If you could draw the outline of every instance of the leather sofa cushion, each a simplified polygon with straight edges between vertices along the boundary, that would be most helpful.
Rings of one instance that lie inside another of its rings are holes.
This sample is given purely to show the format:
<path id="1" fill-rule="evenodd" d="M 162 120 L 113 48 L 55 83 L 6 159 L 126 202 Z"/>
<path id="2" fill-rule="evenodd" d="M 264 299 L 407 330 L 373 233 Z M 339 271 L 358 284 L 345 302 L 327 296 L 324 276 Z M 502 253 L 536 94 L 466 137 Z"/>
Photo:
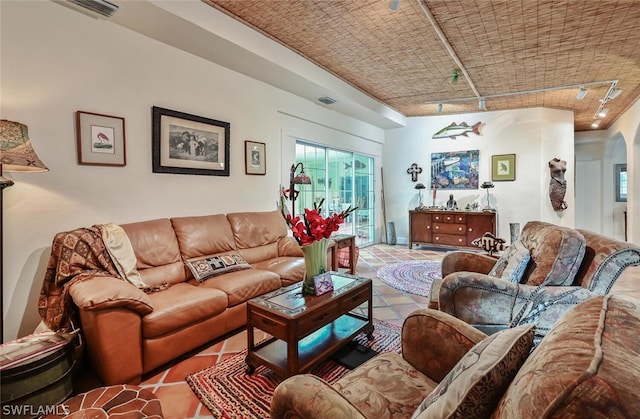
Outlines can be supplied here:
<path id="1" fill-rule="evenodd" d="M 278 243 L 271 243 L 256 247 L 243 249 L 239 249 L 238 252 L 243 258 L 253 265 L 257 263 L 278 257 Z"/>
<path id="2" fill-rule="evenodd" d="M 254 263 L 254 268 L 274 272 L 280 276 L 282 286 L 287 286 L 300 281 L 304 278 L 305 270 L 304 258 L 284 256 L 285 257 L 279 257 L 261 262 Z"/>
<path id="3" fill-rule="evenodd" d="M 281 282 L 279 277 L 276 273 L 252 268 L 245 270 L 227 273 L 223 275 L 211 278 L 201 283 L 191 279 L 188 283 L 196 286 L 201 289 L 214 289 L 223 291 L 227 295 L 229 308 L 230 307 L 243 303 L 250 299 L 275 290 L 281 287 Z"/>
<path id="4" fill-rule="evenodd" d="M 175 231 L 182 257 L 187 260 L 204 256 L 209 256 L 228 251 L 235 250 L 236 248 L 232 231 L 228 221 L 224 214 L 189 217 L 182 217 L 172 218 L 171 222 Z"/>
<path id="5" fill-rule="evenodd" d="M 273 243 L 277 243 L 279 239 L 287 236 L 288 230 L 284 218 L 279 210 L 264 212 L 251 212 L 229 213 L 227 216 L 238 249 L 256 248 Z M 265 258 L 277 256 L 277 252 Z M 251 263 L 253 261 L 246 259 Z"/>
<path id="6" fill-rule="evenodd" d="M 203 289 L 188 283 L 180 283 L 161 291 L 149 294 L 154 310 L 143 318 L 142 333 L 145 338 L 155 338 L 215 316 L 225 311 L 228 302 L 227 295 L 222 291 L 213 288 Z"/>
<path id="7" fill-rule="evenodd" d="M 158 219 L 121 225 L 129 238 L 137 260 L 137 268 L 142 278 L 143 282 L 149 286 L 159 286 L 165 283 L 170 284 L 180 283 L 186 281 L 185 270 L 180 255 L 177 239 L 169 219 Z"/>

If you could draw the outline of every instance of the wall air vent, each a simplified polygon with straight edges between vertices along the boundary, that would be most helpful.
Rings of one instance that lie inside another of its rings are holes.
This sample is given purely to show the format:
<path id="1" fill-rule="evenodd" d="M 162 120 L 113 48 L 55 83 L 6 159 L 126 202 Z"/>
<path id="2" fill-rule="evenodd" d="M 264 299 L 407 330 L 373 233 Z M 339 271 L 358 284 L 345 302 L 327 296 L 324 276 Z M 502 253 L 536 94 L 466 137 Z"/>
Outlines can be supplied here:
<path id="1" fill-rule="evenodd" d="M 318 101 L 324 104 L 329 105 L 333 104 L 337 102 L 337 100 L 327 96 L 322 97 L 318 98 Z"/>
<path id="2" fill-rule="evenodd" d="M 115 4 L 105 0 L 68 0 L 69 2 L 79 6 L 106 17 L 112 17 L 118 10 L 119 6 Z"/>

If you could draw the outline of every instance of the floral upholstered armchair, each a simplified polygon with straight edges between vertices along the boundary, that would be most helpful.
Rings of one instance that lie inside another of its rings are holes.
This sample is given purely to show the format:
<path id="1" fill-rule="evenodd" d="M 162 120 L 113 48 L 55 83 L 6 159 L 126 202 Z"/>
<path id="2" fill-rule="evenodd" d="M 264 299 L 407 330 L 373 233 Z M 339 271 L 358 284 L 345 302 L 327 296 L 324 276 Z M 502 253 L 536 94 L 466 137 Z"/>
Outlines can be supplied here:
<path id="1" fill-rule="evenodd" d="M 568 418 L 603 417 L 633 418 L 640 410 L 640 400 L 637 396 L 637 384 L 640 379 L 640 302 L 611 294 L 590 299 L 571 310 L 553 328 L 535 349 L 531 351 L 535 326 L 530 324 L 509 328 L 488 336 L 462 321 L 440 311 L 428 309 L 418 310 L 409 315 L 402 327 L 402 355 L 395 353 L 380 354 L 348 373 L 332 385 L 310 374 L 296 375 L 282 382 L 275 390 L 271 404 L 271 418 L 312 418 L 316 419 L 359 418 L 383 419 L 388 418 L 438 419 L 445 418 Z"/>
<path id="2" fill-rule="evenodd" d="M 565 312 L 576 305 L 595 296 L 607 294 L 618 279 L 625 274 L 625 269 L 640 270 L 640 248 L 632 244 L 613 239 L 584 230 L 577 230 L 542 222 L 529 222 L 524 227 L 520 239 L 511 245 L 498 260 L 486 256 L 463 251 L 448 253 L 443 260 L 443 279 L 433 286 L 430 306 L 453 315 L 467 322 L 482 327 L 488 325 L 501 327 L 529 323 L 536 324 L 537 342 Z"/>

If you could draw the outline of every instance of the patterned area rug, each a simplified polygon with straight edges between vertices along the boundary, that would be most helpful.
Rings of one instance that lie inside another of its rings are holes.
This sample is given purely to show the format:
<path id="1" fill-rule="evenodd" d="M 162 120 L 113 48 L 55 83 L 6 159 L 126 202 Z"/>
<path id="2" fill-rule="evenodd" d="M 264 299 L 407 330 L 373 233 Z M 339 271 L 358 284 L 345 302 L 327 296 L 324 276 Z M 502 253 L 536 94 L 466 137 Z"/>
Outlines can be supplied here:
<path id="1" fill-rule="evenodd" d="M 252 375 L 247 375 L 245 362 L 246 350 L 217 364 L 187 376 L 186 380 L 195 394 L 216 418 L 268 418 L 272 394 L 278 384 L 282 381 L 267 368 L 259 366 Z M 355 341 L 378 352 L 400 352 L 401 345 L 400 338 L 400 327 L 385 322 L 374 320 L 374 339 L 370 342 L 364 334 L 357 335 Z M 329 383 L 333 383 L 350 371 L 330 358 L 311 372 Z"/>
<path id="2" fill-rule="evenodd" d="M 413 294 L 428 297 L 430 292 L 431 285 L 435 279 L 441 278 L 441 260 L 412 260 L 386 265 L 381 268 L 377 271 L 377 275 L 380 280 L 391 287 Z"/>

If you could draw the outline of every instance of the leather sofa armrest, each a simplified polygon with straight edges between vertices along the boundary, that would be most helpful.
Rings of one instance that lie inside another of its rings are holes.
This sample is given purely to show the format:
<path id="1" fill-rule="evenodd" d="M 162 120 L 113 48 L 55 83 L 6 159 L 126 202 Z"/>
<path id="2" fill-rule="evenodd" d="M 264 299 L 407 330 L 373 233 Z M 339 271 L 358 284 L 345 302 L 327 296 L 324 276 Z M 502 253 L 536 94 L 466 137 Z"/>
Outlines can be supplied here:
<path id="1" fill-rule="evenodd" d="M 336 390 L 320 378 L 309 374 L 292 376 L 279 384 L 274 391 L 271 404 L 271 418 L 289 418 L 293 417 L 302 418 L 329 419 L 344 418 L 364 419 L 363 414 Z"/>
<path id="2" fill-rule="evenodd" d="M 442 261 L 442 279 L 451 273 L 463 271 L 476 272 L 485 274 L 489 273 L 498 260 L 496 257 L 487 255 L 465 251 L 454 251 L 446 254 Z"/>
<path id="3" fill-rule="evenodd" d="M 282 256 L 303 257 L 303 253 L 298 243 L 293 237 L 288 236 L 281 238 L 278 242 L 278 256 Z"/>
<path id="4" fill-rule="evenodd" d="M 436 382 L 440 382 L 466 353 L 477 343 L 488 336 L 461 320 L 437 310 L 427 309 L 421 309 L 413 312 L 405 319 L 402 329 L 402 355 L 404 359 L 417 369 Z"/>
<path id="5" fill-rule="evenodd" d="M 143 316 L 152 312 L 153 308 L 152 302 L 148 295 L 131 284 L 118 278 L 110 277 L 97 276 L 92 278 L 74 283 L 70 289 L 70 294 L 75 304 L 82 310 L 102 310 L 118 308 L 126 308 L 134 311 Z"/>

